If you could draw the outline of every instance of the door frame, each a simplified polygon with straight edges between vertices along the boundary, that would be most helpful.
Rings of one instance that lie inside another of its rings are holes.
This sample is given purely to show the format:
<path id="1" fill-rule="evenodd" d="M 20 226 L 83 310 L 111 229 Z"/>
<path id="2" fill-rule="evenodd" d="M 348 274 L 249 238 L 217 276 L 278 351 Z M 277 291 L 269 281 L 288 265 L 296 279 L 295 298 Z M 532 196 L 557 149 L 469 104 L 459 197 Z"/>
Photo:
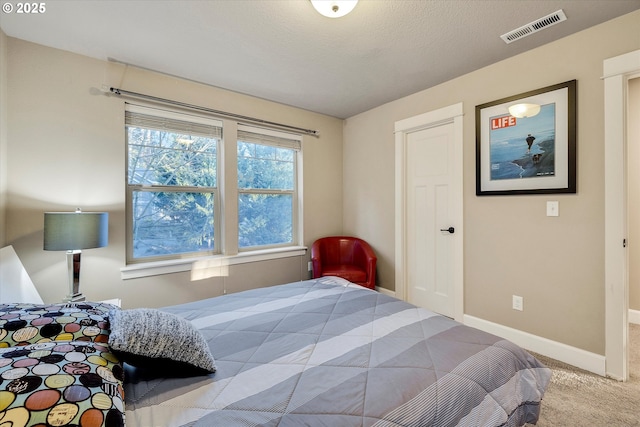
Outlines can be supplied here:
<path id="1" fill-rule="evenodd" d="M 451 171 L 452 185 L 457 195 L 453 201 L 455 208 L 450 222 L 456 229 L 457 238 L 454 247 L 454 271 L 453 280 L 454 316 L 455 320 L 462 322 L 464 313 L 464 292 L 463 283 L 464 279 L 463 248 L 464 244 L 463 209 L 463 104 L 459 103 L 395 122 L 395 261 L 395 289 L 397 298 L 405 300 L 407 295 L 406 234 L 406 202 L 407 198 L 406 177 L 406 171 L 407 135 L 414 132 L 443 125 L 452 124 L 454 133 L 453 137 L 455 165 L 455 170 Z"/>
<path id="2" fill-rule="evenodd" d="M 640 72 L 640 49 L 626 54 L 604 60 L 603 64 L 604 96 L 604 118 L 605 222 L 605 345 L 606 375 L 619 380 L 626 381 L 629 375 L 628 368 L 628 252 L 623 246 L 623 239 L 627 238 L 627 147 L 627 109 L 628 79 Z"/>

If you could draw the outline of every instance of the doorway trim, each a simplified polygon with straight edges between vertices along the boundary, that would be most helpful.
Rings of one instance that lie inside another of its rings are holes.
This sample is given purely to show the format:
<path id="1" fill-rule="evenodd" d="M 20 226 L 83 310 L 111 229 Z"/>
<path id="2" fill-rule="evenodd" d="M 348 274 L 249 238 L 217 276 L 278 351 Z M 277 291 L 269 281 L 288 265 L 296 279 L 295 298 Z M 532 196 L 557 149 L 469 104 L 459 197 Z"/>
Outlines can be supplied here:
<path id="1" fill-rule="evenodd" d="M 623 245 L 623 241 L 627 236 L 627 197 L 626 190 L 627 166 L 626 162 L 627 104 L 628 81 L 631 76 L 640 72 L 640 49 L 626 54 L 604 60 L 603 65 L 604 95 L 604 123 L 605 215 L 605 341 L 606 375 L 615 379 L 626 381 L 628 377 L 628 253 Z"/>
<path id="2" fill-rule="evenodd" d="M 464 312 L 464 296 L 463 281 L 464 277 L 463 250 L 464 243 L 463 212 L 463 104 L 459 103 L 395 122 L 395 257 L 395 281 L 396 297 L 405 301 L 407 295 L 406 266 L 406 203 L 407 197 L 406 190 L 406 172 L 407 135 L 413 132 L 452 123 L 454 132 L 453 141 L 454 147 L 455 169 L 452 173 L 452 185 L 456 190 L 458 196 L 454 202 L 455 208 L 451 218 L 460 242 L 454 249 L 454 263 L 456 267 L 453 278 L 454 298 L 454 319 L 462 322 Z"/>

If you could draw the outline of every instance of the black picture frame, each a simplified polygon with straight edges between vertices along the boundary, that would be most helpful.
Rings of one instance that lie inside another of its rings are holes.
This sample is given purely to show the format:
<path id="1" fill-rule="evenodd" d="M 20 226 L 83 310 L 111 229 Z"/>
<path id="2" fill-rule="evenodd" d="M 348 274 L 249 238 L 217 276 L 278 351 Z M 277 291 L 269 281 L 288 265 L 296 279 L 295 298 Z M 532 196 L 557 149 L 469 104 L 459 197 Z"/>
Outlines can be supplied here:
<path id="1" fill-rule="evenodd" d="M 475 106 L 476 107 L 476 196 L 572 193 L 577 193 L 576 172 L 576 98 L 577 80 L 572 80 Z M 508 107 L 522 103 L 540 105 L 540 111 L 536 116 L 520 118 L 516 118 L 509 113 Z M 527 142 L 528 137 L 534 139 Z"/>

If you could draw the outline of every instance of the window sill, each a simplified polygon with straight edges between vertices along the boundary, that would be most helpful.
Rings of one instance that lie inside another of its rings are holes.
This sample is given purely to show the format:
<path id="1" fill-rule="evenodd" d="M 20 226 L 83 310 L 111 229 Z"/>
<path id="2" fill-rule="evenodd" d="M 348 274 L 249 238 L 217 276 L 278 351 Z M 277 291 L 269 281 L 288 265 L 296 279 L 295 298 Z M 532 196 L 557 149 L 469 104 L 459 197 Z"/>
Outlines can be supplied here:
<path id="1" fill-rule="evenodd" d="M 303 246 L 291 246 L 292 247 L 259 250 L 248 252 L 242 252 L 232 256 L 226 255 L 222 255 L 194 258 L 161 261 L 128 265 L 120 269 L 121 273 L 121 279 L 125 280 L 180 272 L 191 271 L 193 281 L 216 275 L 226 275 L 223 270 L 227 269 L 229 265 L 242 264 L 288 257 L 301 256 L 306 254 L 307 248 Z M 220 274 L 212 274 L 215 270 L 219 270 Z"/>

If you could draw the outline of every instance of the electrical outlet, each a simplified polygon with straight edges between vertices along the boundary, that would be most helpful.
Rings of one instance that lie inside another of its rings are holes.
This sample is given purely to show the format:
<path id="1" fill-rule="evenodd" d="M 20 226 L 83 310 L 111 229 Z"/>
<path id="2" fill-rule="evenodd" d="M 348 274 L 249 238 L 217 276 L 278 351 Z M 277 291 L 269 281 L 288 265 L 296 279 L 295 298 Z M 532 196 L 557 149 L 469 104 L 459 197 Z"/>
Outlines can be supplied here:
<path id="1" fill-rule="evenodd" d="M 308 264 L 308 271 L 312 271 L 312 261 L 309 261 Z"/>
<path id="2" fill-rule="evenodd" d="M 512 307 L 514 310 L 523 311 L 523 297 L 514 295 L 512 297 Z"/>

